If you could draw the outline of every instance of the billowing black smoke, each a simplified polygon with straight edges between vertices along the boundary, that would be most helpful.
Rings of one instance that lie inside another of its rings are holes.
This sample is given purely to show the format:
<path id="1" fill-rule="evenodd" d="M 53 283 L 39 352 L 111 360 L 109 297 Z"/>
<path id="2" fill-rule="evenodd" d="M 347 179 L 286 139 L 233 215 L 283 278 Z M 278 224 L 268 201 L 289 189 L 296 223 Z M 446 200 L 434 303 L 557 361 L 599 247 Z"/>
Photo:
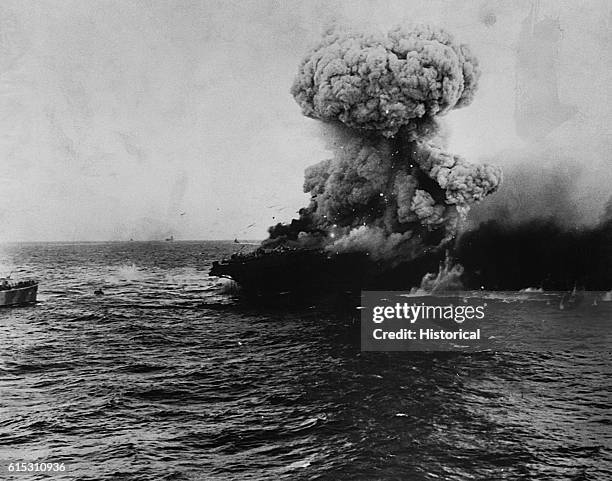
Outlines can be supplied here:
<path id="1" fill-rule="evenodd" d="M 589 155 L 582 147 L 575 150 L 533 145 L 528 148 L 499 154 L 507 165 L 504 170 L 504 185 L 490 201 L 477 206 L 469 215 L 470 229 L 460 236 L 453 253 L 454 260 L 464 267 L 462 279 L 466 288 L 513 290 L 531 287 L 553 290 L 569 290 L 575 287 L 593 290 L 608 290 L 612 288 L 612 197 L 602 211 L 599 203 L 606 184 L 606 179 L 598 180 L 580 164 Z"/>
<path id="2" fill-rule="evenodd" d="M 496 190 L 501 183 L 501 171 L 494 166 L 473 164 L 458 156 L 445 151 L 438 118 L 453 109 L 469 105 L 473 98 L 480 74 L 476 60 L 465 45 L 457 44 L 446 31 L 425 27 L 407 29 L 398 27 L 385 34 L 364 35 L 331 30 L 303 60 L 291 92 L 305 115 L 323 121 L 331 139 L 333 157 L 306 169 L 304 190 L 311 195 L 310 206 L 301 209 L 299 218 L 287 225 L 279 224 L 269 229 L 270 236 L 262 245 L 263 250 L 283 247 L 323 249 L 331 254 L 356 252 L 368 254 L 373 260 L 394 265 L 416 259 L 433 249 L 439 249 L 453 239 L 470 206 Z"/>
<path id="3" fill-rule="evenodd" d="M 551 218 L 517 222 L 487 221 L 460 237 L 453 256 L 465 269 L 462 278 L 465 288 L 495 290 L 517 290 L 528 287 L 535 287 L 547 290 L 570 290 L 574 288 L 590 290 L 608 290 L 612 288 L 612 197 L 606 207 L 600 223 L 593 227 L 568 227 Z"/>

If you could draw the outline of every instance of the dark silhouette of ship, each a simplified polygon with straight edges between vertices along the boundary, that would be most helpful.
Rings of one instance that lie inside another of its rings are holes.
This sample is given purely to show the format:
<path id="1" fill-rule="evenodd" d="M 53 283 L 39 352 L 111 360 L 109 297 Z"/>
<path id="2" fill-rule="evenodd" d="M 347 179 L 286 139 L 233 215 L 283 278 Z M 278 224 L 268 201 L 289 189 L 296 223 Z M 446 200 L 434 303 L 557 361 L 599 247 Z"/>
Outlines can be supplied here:
<path id="1" fill-rule="evenodd" d="M 214 262 L 210 275 L 232 279 L 240 285 L 242 293 L 248 296 L 263 296 L 287 293 L 295 293 L 306 296 L 344 292 L 357 293 L 362 290 L 408 289 L 419 284 L 426 273 L 436 271 L 445 254 L 442 249 L 435 249 L 411 261 L 396 263 L 372 260 L 368 254 L 360 252 L 334 254 L 321 249 L 280 248 L 270 249 L 260 248 L 250 253 L 239 253 L 223 260 Z"/>

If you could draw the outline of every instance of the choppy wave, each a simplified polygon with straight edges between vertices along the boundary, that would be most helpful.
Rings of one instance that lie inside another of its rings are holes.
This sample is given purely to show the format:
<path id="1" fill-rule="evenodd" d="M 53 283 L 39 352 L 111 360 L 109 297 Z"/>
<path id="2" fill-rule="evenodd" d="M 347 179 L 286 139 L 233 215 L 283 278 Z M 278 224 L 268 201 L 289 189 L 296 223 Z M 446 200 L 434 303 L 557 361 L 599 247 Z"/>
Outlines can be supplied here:
<path id="1" fill-rule="evenodd" d="M 13 246 L 4 253 L 2 262 L 24 266 L 24 273 L 42 279 L 38 305 L 0 311 L 0 461 L 3 466 L 12 461 L 64 462 L 68 471 L 53 475 L 54 480 L 271 480 L 476 479 L 599 480 L 612 478 L 610 463 L 610 424 L 609 359 L 606 351 L 559 349 L 549 353 L 361 353 L 357 315 L 340 315 L 313 308 L 268 310 L 243 307 L 219 291 L 220 283 L 206 274 L 212 260 L 236 248 L 229 243 L 176 243 L 56 244 Z M 559 293 L 473 291 L 450 294 L 458 301 L 476 297 L 499 307 L 497 316 L 512 329 L 520 319 L 538 328 L 583 329 L 594 340 L 609 342 L 609 323 L 595 322 L 597 309 L 588 299 L 606 300 L 606 293 L 586 293 L 588 310 L 558 310 Z M 516 343 L 530 335 L 515 328 Z M 26 479 L 47 479 L 45 474 Z"/>

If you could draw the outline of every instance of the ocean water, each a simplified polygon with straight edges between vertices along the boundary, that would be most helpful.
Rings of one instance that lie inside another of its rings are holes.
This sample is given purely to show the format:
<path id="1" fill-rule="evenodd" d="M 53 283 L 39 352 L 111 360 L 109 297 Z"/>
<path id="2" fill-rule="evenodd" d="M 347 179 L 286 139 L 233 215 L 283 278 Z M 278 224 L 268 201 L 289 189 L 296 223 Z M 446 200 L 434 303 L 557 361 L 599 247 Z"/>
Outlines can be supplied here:
<path id="1" fill-rule="evenodd" d="M 0 248 L 0 266 L 18 276 L 32 275 L 41 280 L 38 305 L 0 310 L 0 479 L 113 480 L 598 480 L 612 479 L 610 341 L 612 305 L 605 293 L 585 293 L 580 306 L 561 306 L 559 295 L 544 293 L 478 293 L 496 308 L 493 321 L 514 333 L 517 346 L 529 346 L 530 326 L 550 332 L 550 352 L 416 353 L 361 353 L 358 313 L 338 313 L 314 306 L 270 308 L 244 306 L 222 292 L 219 280 L 206 275 L 213 260 L 241 248 L 229 242 L 129 243 L 37 244 L 7 245 Z M 48 474 L 7 472 L 9 462 L 62 462 L 67 470 Z M 567 331 L 575 333 L 574 341 L 567 343 Z"/>

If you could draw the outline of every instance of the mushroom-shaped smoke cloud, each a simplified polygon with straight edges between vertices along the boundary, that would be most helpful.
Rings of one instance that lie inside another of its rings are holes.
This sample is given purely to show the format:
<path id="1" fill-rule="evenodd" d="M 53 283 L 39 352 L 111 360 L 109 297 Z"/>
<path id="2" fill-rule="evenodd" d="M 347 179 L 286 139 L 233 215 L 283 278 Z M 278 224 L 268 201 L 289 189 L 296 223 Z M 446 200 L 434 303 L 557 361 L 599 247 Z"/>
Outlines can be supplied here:
<path id="1" fill-rule="evenodd" d="M 455 43 L 451 35 L 442 30 L 419 26 L 410 30 L 398 27 L 385 34 L 362 35 L 331 30 L 301 63 L 292 92 L 305 115 L 325 121 L 328 130 L 335 139 L 333 157 L 307 169 L 304 190 L 312 195 L 310 205 L 300 211 L 300 218 L 287 225 L 278 224 L 270 229 L 270 238 L 263 243 L 264 248 L 283 246 L 324 248 L 333 253 L 356 251 L 371 255 L 373 259 L 399 262 L 412 259 L 433 248 L 440 247 L 455 236 L 459 222 L 471 205 L 498 189 L 502 174 L 496 167 L 473 164 L 444 150 L 438 117 L 453 109 L 470 104 L 477 86 L 479 73 L 477 61 L 466 46 Z"/>
<path id="2" fill-rule="evenodd" d="M 466 47 L 455 43 L 450 35 L 442 30 L 420 27 L 409 30 L 397 27 L 385 35 L 375 34 L 365 36 L 331 30 L 323 40 L 301 63 L 297 77 L 292 88 L 292 93 L 306 116 L 326 121 L 338 120 L 350 127 L 376 131 L 387 137 L 395 136 L 401 127 L 413 127 L 416 120 L 443 114 L 452 109 L 468 105 L 472 100 L 479 76 L 478 63 Z"/>

